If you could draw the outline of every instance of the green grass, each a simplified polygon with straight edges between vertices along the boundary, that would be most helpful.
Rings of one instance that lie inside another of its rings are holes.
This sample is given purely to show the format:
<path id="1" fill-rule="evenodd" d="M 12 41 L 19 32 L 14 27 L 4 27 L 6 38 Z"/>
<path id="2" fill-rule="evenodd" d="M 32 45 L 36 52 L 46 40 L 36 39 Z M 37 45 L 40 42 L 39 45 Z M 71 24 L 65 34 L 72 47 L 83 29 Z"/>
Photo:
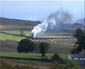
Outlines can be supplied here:
<path id="1" fill-rule="evenodd" d="M 4 33 L 0 33 L 0 39 L 10 39 L 14 40 L 19 39 L 23 39 L 24 37 L 19 36 L 9 35 Z M 13 31 L 2 31 L 4 32 L 16 34 L 20 34 L 20 31 L 16 30 L 18 31 L 14 30 L 11 30 Z M 23 31 L 26 36 L 30 36 L 31 34 L 31 32 L 29 31 Z"/>
<path id="2" fill-rule="evenodd" d="M 39 53 L 23 53 L 11 52 L 0 52 L 0 56 L 6 56 L 13 57 L 26 58 L 42 58 L 41 54 Z M 67 59 L 68 55 L 69 54 L 59 54 L 61 58 L 62 57 L 63 59 Z M 51 58 L 53 54 L 52 53 L 48 53 L 47 52 L 46 57 Z M 80 69 L 85 69 L 85 67 L 80 67 Z"/>
<path id="3" fill-rule="evenodd" d="M 12 40 L 18 39 L 22 39 L 24 37 L 10 35 L 2 33 L 0 33 L 0 39 L 14 39 Z M 50 36 L 54 36 L 58 35 L 56 36 L 65 35 L 72 35 L 72 33 L 63 32 L 59 32 L 57 33 L 49 33 L 41 34 L 41 37 L 43 35 L 44 36 L 45 35 Z M 2 31 L 4 32 L 16 34 L 21 34 L 21 31 L 19 30 L 11 30 L 9 31 Z M 29 31 L 24 30 L 23 33 L 24 35 L 29 36 L 31 35 L 31 31 L 27 30 Z"/>
<path id="4" fill-rule="evenodd" d="M 80 69 L 85 69 L 85 67 L 80 67 Z"/>
<path id="5" fill-rule="evenodd" d="M 22 32 L 19 30 L 13 30 L 11 31 L 3 31 L 5 32 L 17 34 L 20 34 Z M 30 36 L 31 35 L 31 31 L 23 31 L 23 32 L 25 35 Z"/>
<path id="6" fill-rule="evenodd" d="M 8 52 L 0 52 L 0 56 L 5 56 L 14 57 L 27 58 L 41 58 L 42 57 L 40 53 L 23 53 L 11 52 L 6 53 Z M 51 58 L 52 56 L 52 54 L 51 53 L 47 53 L 46 56 L 46 57 Z"/>
<path id="7" fill-rule="evenodd" d="M 20 34 L 20 31 L 16 30 L 11 30 L 13 31 L 5 31 L 3 32 L 13 33 Z"/>
<path id="8" fill-rule="evenodd" d="M 14 40 L 19 39 L 23 39 L 25 37 L 15 36 L 2 33 L 0 33 L 0 39 L 10 39 Z"/>
<path id="9" fill-rule="evenodd" d="M 0 56 L 5 56 L 14 57 L 27 58 L 41 58 L 41 56 L 42 58 L 41 53 L 23 53 L 11 52 L 0 52 Z M 64 59 L 67 59 L 68 55 L 69 54 L 60 54 L 58 55 Z M 46 57 L 50 58 L 54 55 L 52 53 L 46 53 Z"/>
<path id="10" fill-rule="evenodd" d="M 12 30 L 16 29 L 20 30 L 18 29 L 24 29 L 22 28 L 26 29 L 30 29 L 29 30 L 33 28 L 35 26 L 33 26 L 28 25 L 30 26 L 26 25 L 21 26 L 23 25 L 11 26 L 12 25 L 8 26 L 1 26 L 1 28 L 6 29 L 12 29 Z"/>
<path id="11" fill-rule="evenodd" d="M 60 54 L 58 55 L 64 59 L 68 59 L 68 54 Z"/>

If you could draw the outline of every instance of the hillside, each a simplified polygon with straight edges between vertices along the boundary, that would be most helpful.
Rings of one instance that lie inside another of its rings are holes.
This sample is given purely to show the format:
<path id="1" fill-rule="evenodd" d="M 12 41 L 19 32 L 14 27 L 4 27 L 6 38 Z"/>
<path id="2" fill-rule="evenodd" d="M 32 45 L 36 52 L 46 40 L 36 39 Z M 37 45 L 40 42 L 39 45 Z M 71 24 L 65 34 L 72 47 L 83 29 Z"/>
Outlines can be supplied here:
<path id="1" fill-rule="evenodd" d="M 19 29 L 26 30 L 30 30 L 36 25 L 42 22 L 38 21 L 33 21 L 27 20 L 15 19 L 4 18 L 0 17 L 0 28 L 1 26 L 0 30 L 21 30 Z"/>
<path id="2" fill-rule="evenodd" d="M 40 21 L 34 21 L 26 20 L 14 19 L 4 18 L 0 17 L 0 25 L 8 26 L 9 25 L 13 25 L 18 26 L 16 25 L 20 26 L 23 25 L 21 26 L 26 25 L 34 26 L 40 23 Z"/>

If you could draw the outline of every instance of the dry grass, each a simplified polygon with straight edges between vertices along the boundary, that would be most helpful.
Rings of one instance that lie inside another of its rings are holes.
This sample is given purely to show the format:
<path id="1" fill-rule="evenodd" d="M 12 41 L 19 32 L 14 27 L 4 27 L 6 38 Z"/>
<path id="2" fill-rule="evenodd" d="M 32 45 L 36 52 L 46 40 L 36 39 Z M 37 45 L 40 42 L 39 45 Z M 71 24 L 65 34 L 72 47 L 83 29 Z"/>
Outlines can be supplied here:
<path id="1" fill-rule="evenodd" d="M 48 40 L 48 41 L 50 44 L 49 51 L 47 52 L 52 53 L 60 53 L 65 54 L 70 53 L 70 52 L 72 49 L 74 45 L 74 43 L 75 41 L 71 39 L 58 39 L 54 40 Z M 19 41 L 11 40 L 0 40 L 0 52 L 16 52 L 18 44 Z"/>
<path id="2" fill-rule="evenodd" d="M 23 60 L 18 60 L 10 59 L 6 59 L 7 61 L 14 65 L 19 64 L 32 65 L 35 69 L 35 67 L 39 67 L 41 69 L 49 69 L 49 67 L 54 63 L 49 63 L 36 61 L 29 61 L 25 60 L 27 61 Z"/>

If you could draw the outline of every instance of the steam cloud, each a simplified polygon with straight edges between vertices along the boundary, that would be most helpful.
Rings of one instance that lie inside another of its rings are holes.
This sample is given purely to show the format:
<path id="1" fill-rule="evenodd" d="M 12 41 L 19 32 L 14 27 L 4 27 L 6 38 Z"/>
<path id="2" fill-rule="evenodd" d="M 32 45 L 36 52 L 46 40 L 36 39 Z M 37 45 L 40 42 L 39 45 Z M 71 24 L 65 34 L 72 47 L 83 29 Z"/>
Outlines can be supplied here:
<path id="1" fill-rule="evenodd" d="M 72 21 L 72 17 L 70 13 L 69 15 L 69 13 L 64 11 L 61 9 L 60 8 L 57 12 L 53 13 L 48 16 L 46 21 L 41 23 L 42 24 L 39 24 L 33 28 L 32 32 L 34 39 L 38 34 L 43 33 L 47 31 L 54 32 L 56 32 L 63 29 L 63 25 L 69 23 L 73 22 Z"/>

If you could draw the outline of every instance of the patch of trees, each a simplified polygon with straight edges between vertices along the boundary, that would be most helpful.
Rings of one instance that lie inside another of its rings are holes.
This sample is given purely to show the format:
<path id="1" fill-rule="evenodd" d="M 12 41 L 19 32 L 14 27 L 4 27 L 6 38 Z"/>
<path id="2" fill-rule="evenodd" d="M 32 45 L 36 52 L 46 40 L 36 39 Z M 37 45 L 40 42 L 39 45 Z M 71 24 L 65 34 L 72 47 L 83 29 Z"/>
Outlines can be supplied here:
<path id="1" fill-rule="evenodd" d="M 22 39 L 19 43 L 17 48 L 17 52 L 22 53 L 26 53 L 35 51 L 37 49 L 39 50 L 39 54 L 40 52 L 44 58 L 47 51 L 48 52 L 49 47 L 49 43 L 45 42 L 41 42 L 38 44 L 34 43 L 32 40 L 26 39 Z"/>
<path id="2" fill-rule="evenodd" d="M 70 52 L 73 54 L 79 54 L 83 49 L 85 52 L 85 32 L 79 28 L 78 28 L 75 33 L 74 36 L 77 40 L 75 43 L 75 48 L 72 48 L 74 49 Z"/>

